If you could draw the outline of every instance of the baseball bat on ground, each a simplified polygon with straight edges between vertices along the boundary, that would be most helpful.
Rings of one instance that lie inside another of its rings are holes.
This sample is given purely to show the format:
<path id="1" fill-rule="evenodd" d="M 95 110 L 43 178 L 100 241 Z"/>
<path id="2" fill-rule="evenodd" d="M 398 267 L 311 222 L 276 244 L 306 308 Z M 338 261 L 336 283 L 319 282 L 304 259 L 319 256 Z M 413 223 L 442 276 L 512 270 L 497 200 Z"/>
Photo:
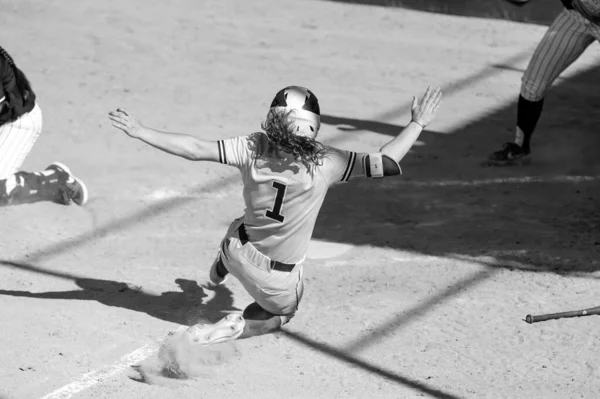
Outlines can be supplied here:
<path id="1" fill-rule="evenodd" d="M 520 7 L 528 3 L 529 3 L 530 0 L 505 0 L 508 2 L 512 4 Z"/>
<path id="2" fill-rule="evenodd" d="M 589 315 L 600 315 L 600 306 L 581 310 L 569 311 L 549 314 L 535 315 L 527 315 L 525 319 L 526 322 L 531 324 L 536 322 L 549 320 L 562 318 L 577 317 Z"/>

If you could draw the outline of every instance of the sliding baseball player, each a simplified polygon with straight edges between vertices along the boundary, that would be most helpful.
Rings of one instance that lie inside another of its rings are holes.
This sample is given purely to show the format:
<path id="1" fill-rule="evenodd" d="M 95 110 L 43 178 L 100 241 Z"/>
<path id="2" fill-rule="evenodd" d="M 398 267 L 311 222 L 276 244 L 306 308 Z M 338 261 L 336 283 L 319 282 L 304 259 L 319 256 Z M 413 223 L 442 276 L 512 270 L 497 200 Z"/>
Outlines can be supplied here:
<path id="1" fill-rule="evenodd" d="M 194 325 L 186 332 L 190 340 L 202 344 L 208 344 L 269 333 L 277 330 L 295 315 L 303 294 L 303 268 L 308 246 L 318 214 L 328 189 L 333 185 L 358 177 L 379 178 L 399 175 L 401 171 L 399 164 L 424 129 L 433 119 L 442 97 L 441 89 L 429 87 L 420 102 L 413 98 L 411 122 L 392 140 L 377 151 L 370 153 L 357 153 L 323 145 L 316 139 L 320 126 L 320 105 L 314 93 L 304 87 L 290 86 L 278 92 L 273 100 L 266 120 L 262 125 L 262 132 L 211 142 L 190 135 L 165 132 L 143 126 L 134 116 L 122 108 L 109 113 L 112 124 L 129 135 L 166 152 L 194 161 L 212 161 L 235 167 L 240 171 L 244 187 L 243 194 L 246 208 L 243 216 L 233 221 L 221 243 L 219 252 L 210 270 L 210 281 L 220 285 L 231 275 L 238 279 L 254 300 L 241 314 L 231 314 L 214 325 Z"/>

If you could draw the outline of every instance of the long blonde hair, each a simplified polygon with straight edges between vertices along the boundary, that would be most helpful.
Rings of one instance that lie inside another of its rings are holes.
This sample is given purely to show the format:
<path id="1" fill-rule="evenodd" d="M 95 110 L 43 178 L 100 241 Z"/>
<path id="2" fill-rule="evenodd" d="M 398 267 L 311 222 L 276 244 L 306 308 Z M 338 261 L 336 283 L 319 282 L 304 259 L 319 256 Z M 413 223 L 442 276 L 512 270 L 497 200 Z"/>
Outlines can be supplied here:
<path id="1" fill-rule="evenodd" d="M 321 165 L 323 158 L 328 152 L 325 146 L 313 138 L 296 134 L 296 127 L 294 123 L 294 118 L 290 115 L 293 111 L 286 112 L 280 111 L 270 110 L 267 118 L 260 126 L 266 134 L 277 156 L 281 151 L 293 155 L 296 160 L 300 162 L 309 169 L 316 165 Z"/>

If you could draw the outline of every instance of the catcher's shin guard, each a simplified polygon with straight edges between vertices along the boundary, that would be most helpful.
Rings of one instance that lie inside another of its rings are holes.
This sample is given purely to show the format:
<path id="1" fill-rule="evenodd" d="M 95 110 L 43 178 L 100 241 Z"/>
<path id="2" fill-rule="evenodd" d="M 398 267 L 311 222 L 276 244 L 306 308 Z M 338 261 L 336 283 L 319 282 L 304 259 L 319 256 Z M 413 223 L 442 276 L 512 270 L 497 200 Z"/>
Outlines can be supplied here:
<path id="1" fill-rule="evenodd" d="M 62 188 L 69 176 L 67 173 L 61 173 L 54 170 L 49 170 L 39 173 L 18 172 L 4 180 L 0 180 L 0 206 L 15 205 L 45 201 L 60 202 L 62 197 Z"/>

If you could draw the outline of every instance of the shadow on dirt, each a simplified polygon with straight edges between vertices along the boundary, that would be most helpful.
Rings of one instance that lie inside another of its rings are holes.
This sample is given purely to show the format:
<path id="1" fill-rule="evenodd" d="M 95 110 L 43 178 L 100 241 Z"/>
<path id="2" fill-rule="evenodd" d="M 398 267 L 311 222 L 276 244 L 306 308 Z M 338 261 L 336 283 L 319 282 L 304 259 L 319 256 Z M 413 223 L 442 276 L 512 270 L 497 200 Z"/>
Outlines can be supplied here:
<path id="1" fill-rule="evenodd" d="M 431 255 L 445 256 L 456 254 L 475 256 L 484 254 L 494 256 L 500 264 L 515 260 L 535 267 L 527 270 L 553 271 L 559 273 L 600 271 L 600 189 L 598 153 L 600 146 L 595 110 L 600 107 L 600 93 L 588 89 L 590 82 L 600 81 L 600 67 L 595 67 L 554 86 L 546 99 L 545 110 L 532 143 L 532 165 L 510 168 L 483 168 L 482 163 L 492 151 L 500 149 L 503 142 L 512 140 L 513 123 L 516 119 L 516 104 L 512 103 L 455 131 L 442 134 L 434 131 L 425 131 L 420 138 L 422 145 L 414 147 L 402 163 L 404 176 L 377 181 L 360 179 L 334 188 L 328 193 L 314 232 L 315 238 L 338 242 L 385 247 Z M 349 134 L 369 131 L 392 136 L 398 133 L 403 127 L 384 122 L 359 120 L 341 116 L 323 115 L 322 122 Z M 576 182 L 572 176 L 590 176 L 587 181 Z M 527 182 L 530 175 L 539 177 L 540 182 Z"/>
<path id="2" fill-rule="evenodd" d="M 440 399 L 458 399 L 458 397 L 438 389 L 432 387 L 427 384 L 386 370 L 380 366 L 376 366 L 364 360 L 353 356 L 347 351 L 338 349 L 325 343 L 319 342 L 311 338 L 299 333 L 288 331 L 281 332 L 291 340 L 304 346 L 320 351 L 328 356 L 360 368 L 370 373 L 375 374 L 388 380 L 411 388 L 427 394 L 432 397 Z"/>
<path id="3" fill-rule="evenodd" d="M 29 298 L 97 301 L 107 306 L 118 307 L 144 313 L 162 320 L 183 325 L 191 325 L 201 322 L 212 323 L 217 321 L 231 311 L 239 311 L 233 304 L 233 293 L 224 285 L 206 287 L 200 286 L 194 281 L 183 279 L 176 279 L 175 283 L 180 287 L 181 291 L 167 291 L 157 296 L 143 291 L 141 287 L 122 282 L 78 277 L 65 275 L 63 278 L 72 280 L 81 290 L 38 292 L 8 290 L 0 290 L 0 295 Z M 31 271 L 33 267 L 40 273 L 45 274 L 43 269 L 27 264 L 0 260 L 0 265 Z M 215 292 L 213 296 L 209 301 L 207 291 Z"/>

